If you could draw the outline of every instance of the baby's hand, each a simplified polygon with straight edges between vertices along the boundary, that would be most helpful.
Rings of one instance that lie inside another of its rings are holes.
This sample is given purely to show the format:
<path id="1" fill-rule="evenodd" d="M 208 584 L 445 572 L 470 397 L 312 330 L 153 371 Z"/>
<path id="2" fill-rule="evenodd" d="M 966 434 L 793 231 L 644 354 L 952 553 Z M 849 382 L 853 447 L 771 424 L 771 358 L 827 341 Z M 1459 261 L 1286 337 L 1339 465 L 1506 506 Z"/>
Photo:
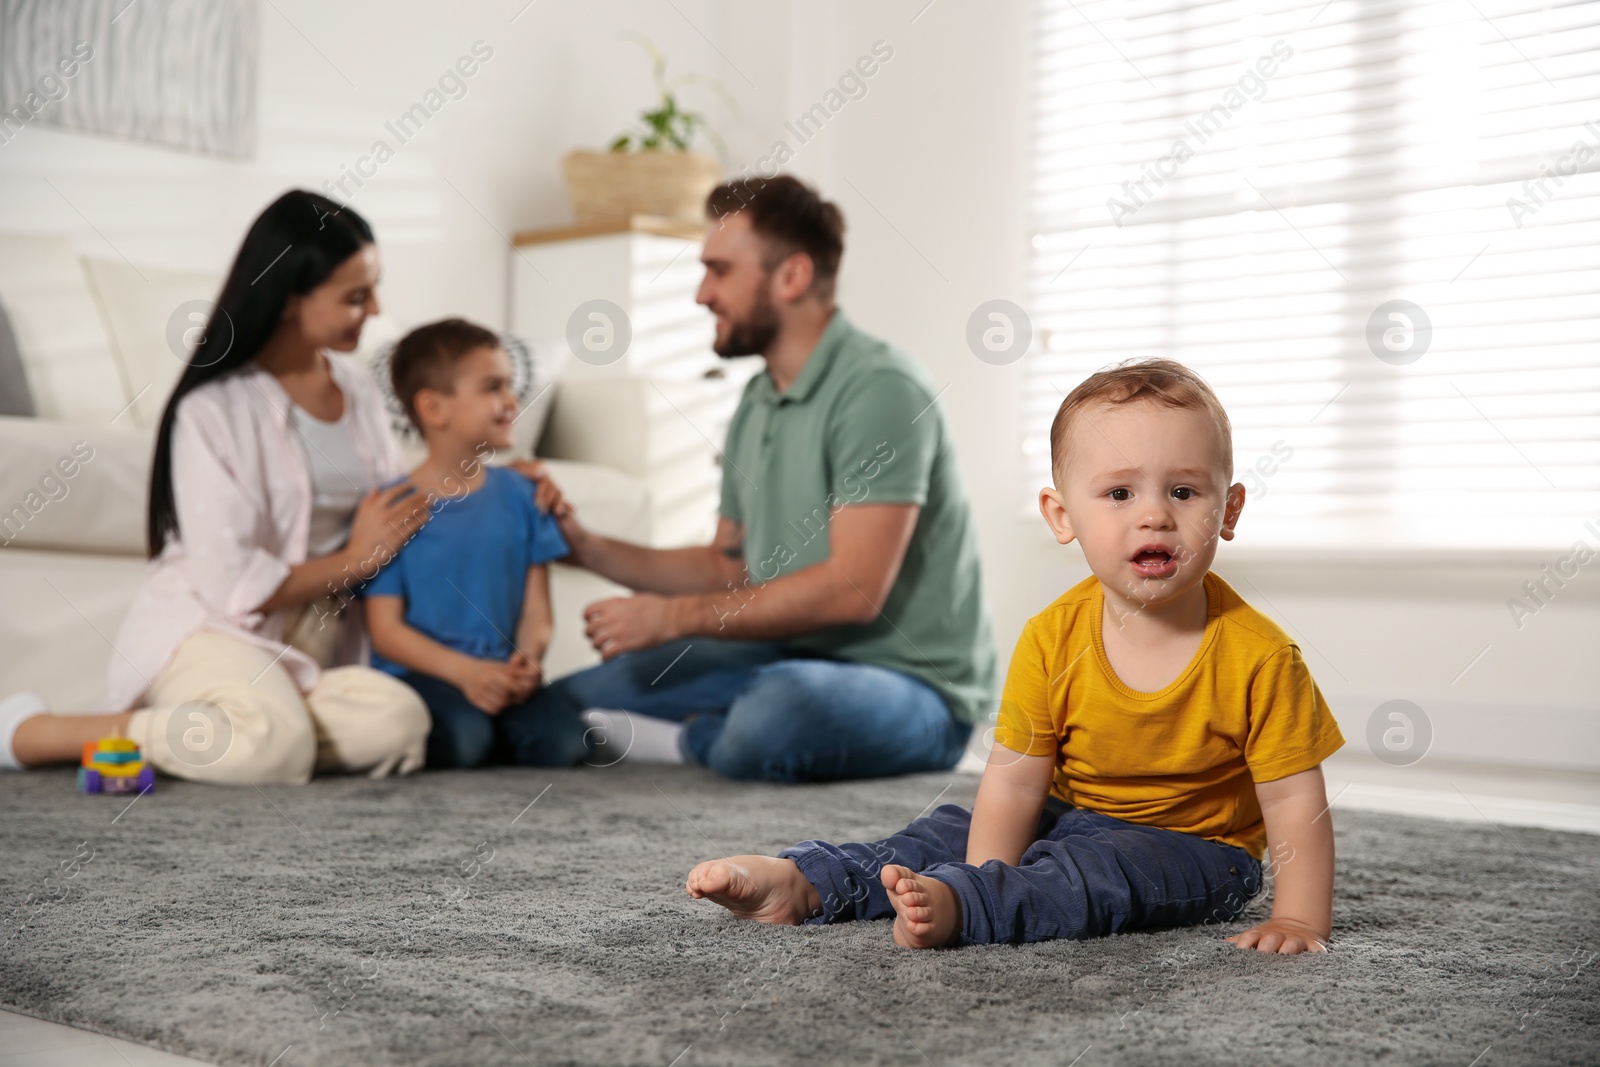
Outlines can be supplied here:
<path id="1" fill-rule="evenodd" d="M 1262 923 L 1225 940 L 1245 949 L 1254 949 L 1262 952 L 1284 954 L 1298 954 L 1304 952 L 1327 952 L 1327 939 L 1308 925 L 1291 919 L 1281 918 L 1272 918 Z"/>

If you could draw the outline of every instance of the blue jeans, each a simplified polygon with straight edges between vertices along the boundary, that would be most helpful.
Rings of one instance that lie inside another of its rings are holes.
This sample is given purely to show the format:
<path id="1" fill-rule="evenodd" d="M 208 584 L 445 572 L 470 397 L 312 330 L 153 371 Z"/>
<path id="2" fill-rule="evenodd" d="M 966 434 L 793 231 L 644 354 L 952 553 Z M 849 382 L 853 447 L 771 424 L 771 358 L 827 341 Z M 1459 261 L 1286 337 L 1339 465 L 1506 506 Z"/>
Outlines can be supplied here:
<path id="1" fill-rule="evenodd" d="M 399 678 L 419 693 L 427 707 L 433 724 L 427 741 L 426 766 L 433 769 L 473 768 L 505 760 L 501 724 L 507 715 L 520 714 L 519 735 L 530 751 L 540 757 L 529 765 L 566 767 L 583 759 L 589 752 L 583 725 L 574 718 L 570 723 L 529 712 L 533 700 L 506 708 L 497 716 L 491 716 L 469 702 L 462 690 L 434 676 L 408 671 Z"/>
<path id="2" fill-rule="evenodd" d="M 550 683 L 526 705 L 503 712 L 500 723 L 512 761 L 525 764 L 539 758 L 552 722 L 578 722 L 581 712 L 590 708 L 616 709 L 686 723 L 680 742 L 686 757 L 730 778 L 793 782 L 867 778 L 950 768 L 959 760 L 972 727 L 955 720 L 937 691 L 916 678 L 883 667 L 819 657 L 778 643 L 692 638 L 629 653 Z"/>
<path id="3" fill-rule="evenodd" d="M 822 912 L 807 923 L 886 918 L 895 914 L 879 876 L 883 864 L 901 864 L 953 888 L 963 910 L 960 944 L 1020 943 L 1056 939 L 1087 939 L 1135 929 L 1234 921 L 1262 887 L 1262 865 L 1248 851 L 1172 830 L 1136 824 L 1071 806 L 1049 797 L 1034 840 L 1015 867 L 993 859 L 977 867 L 964 862 L 972 813 L 956 805 L 943 805 L 896 834 L 877 842 L 836 845 L 808 840 L 778 854 L 794 861 L 822 898 Z"/>

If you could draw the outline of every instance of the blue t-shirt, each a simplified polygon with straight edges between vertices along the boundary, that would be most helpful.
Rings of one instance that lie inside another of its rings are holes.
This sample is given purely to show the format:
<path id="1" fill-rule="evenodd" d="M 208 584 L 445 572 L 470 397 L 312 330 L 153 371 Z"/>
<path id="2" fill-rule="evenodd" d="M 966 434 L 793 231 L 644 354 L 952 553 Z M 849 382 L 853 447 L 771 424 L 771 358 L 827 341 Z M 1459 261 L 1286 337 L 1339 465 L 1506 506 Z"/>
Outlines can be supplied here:
<path id="1" fill-rule="evenodd" d="M 506 661 L 513 654 L 515 634 L 522 614 L 528 568 L 566 555 L 570 551 L 553 516 L 540 512 L 534 500 L 534 483 L 511 469 L 490 467 L 479 489 L 459 498 L 440 497 L 432 506 L 433 518 L 365 585 L 365 595 L 403 597 L 405 623 L 439 643 L 474 658 Z M 373 653 L 372 666 L 397 676 L 406 673 L 407 669 Z"/>

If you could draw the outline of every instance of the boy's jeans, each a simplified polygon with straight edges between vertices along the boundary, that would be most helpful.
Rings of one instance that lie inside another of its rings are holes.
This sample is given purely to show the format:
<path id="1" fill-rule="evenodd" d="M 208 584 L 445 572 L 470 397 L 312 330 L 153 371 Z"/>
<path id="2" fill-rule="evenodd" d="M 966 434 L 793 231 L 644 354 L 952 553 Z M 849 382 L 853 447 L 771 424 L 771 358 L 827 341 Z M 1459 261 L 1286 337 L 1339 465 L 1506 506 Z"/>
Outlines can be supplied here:
<path id="1" fill-rule="evenodd" d="M 537 766 L 570 766 L 585 758 L 590 750 L 583 725 L 575 716 L 568 720 L 528 715 L 528 703 L 505 708 L 499 717 L 492 717 L 471 703 L 462 691 L 441 679 L 410 670 L 399 677 L 424 699 L 431 721 L 431 729 L 427 739 L 426 766 L 431 769 L 465 769 L 503 761 L 503 745 L 497 734 L 497 721 L 518 713 L 523 716 L 519 734 L 528 750 L 541 754 Z"/>
<path id="2" fill-rule="evenodd" d="M 959 760 L 972 728 L 954 719 L 937 691 L 916 678 L 878 666 L 817 657 L 777 643 L 692 638 L 624 654 L 602 664 L 553 681 L 525 705 L 505 710 L 499 723 L 511 760 L 518 763 L 550 762 L 540 751 L 557 723 L 578 723 L 581 712 L 590 708 L 617 709 L 687 724 L 680 741 L 686 757 L 731 778 L 798 782 L 876 777 L 950 768 Z"/>
<path id="3" fill-rule="evenodd" d="M 794 861 L 821 896 L 823 913 L 807 923 L 886 918 L 895 914 L 879 875 L 884 864 L 900 864 L 951 886 L 964 911 L 959 944 L 1019 943 L 1056 939 L 1086 939 L 1134 929 L 1233 921 L 1262 886 L 1262 864 L 1243 849 L 1170 830 L 1136 824 L 1070 806 L 1050 796 L 1033 842 L 1015 867 L 992 860 L 977 868 L 964 862 L 972 813 L 956 805 L 943 805 L 896 834 L 877 842 L 836 845 L 808 840 L 778 854 Z"/>

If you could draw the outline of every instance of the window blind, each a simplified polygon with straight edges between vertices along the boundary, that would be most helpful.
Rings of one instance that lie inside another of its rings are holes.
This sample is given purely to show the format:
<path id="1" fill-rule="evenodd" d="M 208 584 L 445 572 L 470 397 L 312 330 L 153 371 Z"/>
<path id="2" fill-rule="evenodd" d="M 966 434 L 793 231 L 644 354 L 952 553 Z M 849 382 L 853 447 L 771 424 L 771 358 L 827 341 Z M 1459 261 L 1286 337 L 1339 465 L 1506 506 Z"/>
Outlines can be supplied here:
<path id="1" fill-rule="evenodd" d="M 1488 0 L 1174 3 L 1170 0 L 1038 0 L 1035 38 L 1030 309 L 1036 340 L 1026 359 L 1023 449 L 1031 490 L 1050 481 L 1048 425 L 1063 394 L 1096 369 L 1128 359 L 1165 355 L 1191 365 L 1213 385 L 1234 421 L 1236 476 L 1250 491 L 1240 530 L 1253 544 L 1417 549 L 1600 546 L 1600 4 Z"/>

